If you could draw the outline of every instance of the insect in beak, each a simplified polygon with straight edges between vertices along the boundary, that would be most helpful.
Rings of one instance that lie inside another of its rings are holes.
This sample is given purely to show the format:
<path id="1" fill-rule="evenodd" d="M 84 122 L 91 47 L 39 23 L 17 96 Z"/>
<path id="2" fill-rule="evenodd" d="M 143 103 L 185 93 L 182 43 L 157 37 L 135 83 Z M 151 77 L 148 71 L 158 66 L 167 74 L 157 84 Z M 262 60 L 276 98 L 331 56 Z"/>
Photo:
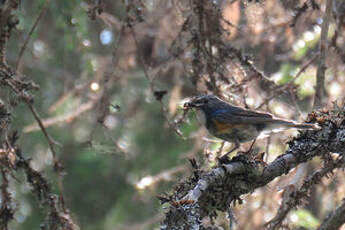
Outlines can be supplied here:
<path id="1" fill-rule="evenodd" d="M 184 103 L 184 107 L 183 105 L 184 109 L 189 109 L 195 107 L 194 105 L 195 104 L 191 102 L 188 102 Z"/>
<path id="2" fill-rule="evenodd" d="M 193 97 L 190 101 L 185 103 L 184 106 L 185 109 L 194 108 L 199 108 L 206 105 L 208 102 L 208 100 L 204 98 L 197 97 Z"/>

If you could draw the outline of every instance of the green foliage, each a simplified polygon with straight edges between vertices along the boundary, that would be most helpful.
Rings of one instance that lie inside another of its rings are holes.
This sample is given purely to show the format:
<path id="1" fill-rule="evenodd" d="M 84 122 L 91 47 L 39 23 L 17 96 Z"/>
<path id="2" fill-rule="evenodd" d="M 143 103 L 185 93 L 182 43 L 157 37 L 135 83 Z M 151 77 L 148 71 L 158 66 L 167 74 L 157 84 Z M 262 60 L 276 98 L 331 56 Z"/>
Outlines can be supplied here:
<path id="1" fill-rule="evenodd" d="M 220 72 L 224 69 L 223 82 L 217 86 L 224 87 L 224 94 L 240 102 L 245 94 L 261 101 L 272 92 L 265 91 L 265 85 L 247 86 L 256 76 L 234 56 L 229 60 L 206 59 L 212 64 L 203 66 L 202 53 L 209 54 L 218 46 L 215 41 L 208 39 L 198 41 L 197 36 L 210 33 L 200 33 L 193 20 L 190 37 L 184 38 L 188 28 L 182 28 L 184 21 L 194 13 L 183 3 L 175 5 L 174 1 L 99 1 L 105 3 L 104 11 L 108 17 L 91 19 L 87 12 L 95 1 L 71 0 L 51 0 L 27 46 L 18 72 L 20 77 L 31 79 L 41 88 L 33 93 L 35 107 L 44 123 L 79 110 L 83 103 L 93 100 L 95 104 L 92 108 L 69 119 L 57 122 L 47 127 L 49 134 L 56 142 L 57 156 L 65 169 L 63 183 L 66 206 L 81 229 L 92 230 L 126 229 L 127 225 L 145 222 L 156 216 L 161 206 L 155 196 L 170 190 L 179 178 L 187 176 L 186 171 L 173 173 L 144 189 L 138 188 L 137 184 L 142 178 L 159 176 L 163 172 L 188 164 L 187 158 L 199 156 L 203 148 L 194 144 L 202 141 L 194 136 L 201 129 L 195 111 L 190 111 L 178 126 L 186 140 L 177 135 L 164 117 L 160 103 L 153 96 L 156 89 L 168 89 L 162 101 L 168 110 L 165 114 L 171 122 L 183 115 L 184 111 L 181 104 L 176 110 L 168 108 L 170 104 L 179 104 L 183 97 L 206 91 L 207 86 L 202 85 L 202 80 L 212 85 L 207 76 L 193 76 L 201 79 L 190 79 L 188 67 L 194 67 L 200 60 L 200 68 L 213 69 Z M 275 25 L 267 25 L 267 34 L 255 34 L 249 38 L 251 32 L 240 23 L 232 27 L 249 33 L 237 32 L 238 41 L 226 40 L 240 50 L 248 50 L 252 47 L 258 47 L 253 52 L 261 60 L 271 58 L 278 65 L 273 68 L 277 75 L 276 83 L 281 86 L 292 83 L 298 87 L 298 96 L 305 99 L 314 93 L 315 75 L 315 66 L 311 66 L 294 80 L 304 61 L 317 46 L 320 36 L 318 29 L 308 34 L 297 32 L 291 48 L 274 40 L 277 36 L 271 36 L 273 32 L 286 30 Z M 54 192 L 59 193 L 56 174 L 52 168 L 52 158 L 46 138 L 41 131 L 24 132 L 25 127 L 35 125 L 36 121 L 26 105 L 19 100 L 11 90 L 1 88 L 0 96 L 11 103 L 20 103 L 11 111 L 12 127 L 20 133 L 19 143 L 25 157 L 32 159 L 31 163 L 47 178 Z M 23 42 L 41 10 L 45 0 L 21 1 L 21 6 L 17 13 L 19 24 L 7 46 L 8 64 L 14 66 Z M 20 204 L 24 203 L 30 208 L 22 217 L 23 223 L 13 223 L 13 229 L 37 229 L 46 217 L 47 211 L 38 205 L 37 199 L 24 184 L 25 178 L 19 178 L 20 182 L 13 182 L 14 199 Z M 319 221 L 306 210 L 299 210 L 294 213 L 298 218 L 296 225 L 309 229 L 315 229 Z M 126 14 L 125 4 L 131 7 L 131 15 L 143 14 L 144 22 L 136 22 L 121 33 L 121 23 L 116 24 L 117 20 L 130 20 Z M 272 45 L 284 47 L 291 57 L 286 61 L 276 61 Z M 100 32 L 106 28 L 113 32 L 114 42 L 106 46 L 100 43 Z M 174 57 L 168 52 L 174 42 L 184 44 L 187 52 Z M 270 152 L 279 153 L 283 151 L 283 145 L 272 138 Z M 215 152 L 220 148 L 221 142 L 208 144 L 207 150 Z M 149 77 L 146 76 L 140 55 L 153 62 L 146 66 Z M 199 50 L 195 43 L 205 43 L 208 50 Z M 91 91 L 90 83 L 98 83 L 100 89 Z M 147 7 L 132 7 L 136 5 L 147 3 Z M 236 83 L 243 84 L 237 88 L 232 88 Z M 257 70 L 265 69 L 258 64 Z M 61 101 L 52 111 L 52 106 Z M 265 29 L 266 25 L 256 25 Z M 216 56 L 221 52 L 215 49 Z M 173 94 L 175 87 L 180 89 Z M 209 31 L 214 33 L 218 36 L 218 31 Z M 150 85 L 151 79 L 156 87 Z M 121 41 L 120 46 L 114 41 Z M 217 79 L 220 74 L 213 74 Z M 211 162 L 211 167 L 218 163 Z M 133 36 L 132 29 L 138 37 Z M 287 40 L 278 38 L 279 42 Z M 274 74 L 268 71 L 267 76 Z M 264 90 L 257 91 L 256 87 Z"/>
<path id="2" fill-rule="evenodd" d="M 299 60 L 303 59 L 307 53 L 317 45 L 320 38 L 320 27 L 316 25 L 315 27 L 314 25 L 314 31 L 309 31 L 305 32 L 303 37 L 296 41 L 294 45 L 293 44 L 294 50 L 294 59 L 298 61 Z"/>
<path id="3" fill-rule="evenodd" d="M 294 221 L 295 226 L 303 227 L 306 229 L 311 229 L 309 230 L 317 229 L 320 224 L 320 220 L 319 220 L 312 215 L 308 210 L 304 209 L 300 209 L 292 213 L 292 216 L 295 215 L 296 221 L 295 223 Z"/>

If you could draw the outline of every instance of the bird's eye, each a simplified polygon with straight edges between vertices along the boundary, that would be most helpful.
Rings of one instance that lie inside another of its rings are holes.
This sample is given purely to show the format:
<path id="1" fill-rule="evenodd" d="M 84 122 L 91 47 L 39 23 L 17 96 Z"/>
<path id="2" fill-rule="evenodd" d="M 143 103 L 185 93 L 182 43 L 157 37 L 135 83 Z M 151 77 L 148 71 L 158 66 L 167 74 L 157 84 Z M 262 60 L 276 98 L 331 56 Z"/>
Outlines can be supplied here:
<path id="1" fill-rule="evenodd" d="M 197 98 L 194 102 L 194 104 L 199 105 L 197 106 L 202 106 L 208 104 L 209 100 L 208 98 L 200 97 L 201 98 Z"/>
<path id="2" fill-rule="evenodd" d="M 197 100 L 196 103 L 201 104 L 207 104 L 208 103 L 208 99 L 202 98 L 201 98 Z"/>

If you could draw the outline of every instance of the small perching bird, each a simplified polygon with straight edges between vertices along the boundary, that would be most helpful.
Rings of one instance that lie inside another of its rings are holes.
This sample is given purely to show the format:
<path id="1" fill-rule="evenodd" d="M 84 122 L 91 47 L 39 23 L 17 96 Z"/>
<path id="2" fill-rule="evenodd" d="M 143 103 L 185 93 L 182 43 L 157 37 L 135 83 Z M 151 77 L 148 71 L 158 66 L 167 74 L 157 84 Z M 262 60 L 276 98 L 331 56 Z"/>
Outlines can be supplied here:
<path id="1" fill-rule="evenodd" d="M 240 145 L 242 143 L 254 140 L 253 145 L 257 137 L 263 132 L 271 132 L 277 129 L 287 129 L 291 128 L 302 129 L 319 129 L 317 125 L 314 124 L 298 123 L 273 117 L 272 114 L 253 111 L 232 105 L 224 101 L 213 95 L 203 95 L 194 97 L 189 101 L 184 104 L 184 108 L 188 109 L 191 108 L 195 108 L 201 111 L 205 118 L 205 125 L 208 131 L 214 136 L 229 142 L 234 143 L 235 146 L 227 153 L 220 158 L 223 159 L 227 157 L 227 155 L 237 149 Z"/>

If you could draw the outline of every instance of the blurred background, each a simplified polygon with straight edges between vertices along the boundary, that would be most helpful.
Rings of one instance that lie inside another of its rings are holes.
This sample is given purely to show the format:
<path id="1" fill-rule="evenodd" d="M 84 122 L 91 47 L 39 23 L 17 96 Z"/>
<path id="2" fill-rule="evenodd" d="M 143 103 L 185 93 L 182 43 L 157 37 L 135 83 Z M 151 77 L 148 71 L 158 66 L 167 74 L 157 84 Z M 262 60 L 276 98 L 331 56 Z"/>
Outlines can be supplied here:
<path id="1" fill-rule="evenodd" d="M 22 1 L 17 12 L 19 23 L 8 44 L 7 58 L 10 66 L 16 66 L 19 52 L 30 29 L 45 4 L 44 13 L 26 48 L 18 68 L 18 73 L 24 79 L 31 79 L 41 88 L 34 92 L 35 106 L 50 135 L 58 142 L 57 157 L 65 169 L 63 184 L 65 202 L 75 223 L 84 230 L 141 229 L 157 229 L 165 211 L 156 196 L 168 193 L 181 180 L 190 175 L 192 169 L 187 159 L 194 158 L 206 169 L 216 165 L 216 158 L 232 146 L 226 143 L 220 150 L 222 142 L 211 137 L 198 122 L 193 111 L 184 115 L 182 105 L 189 97 L 203 93 L 212 93 L 236 105 L 269 112 L 278 117 L 302 121 L 312 109 L 318 59 L 318 47 L 326 0 L 293 0 L 289 1 L 269 0 L 255 1 L 221 0 L 207 1 L 161 0 L 103 1 L 61 0 L 57 1 L 31 0 Z M 303 176 L 320 167 L 320 160 L 316 159 L 306 165 L 302 173 L 291 172 L 286 176 L 275 180 L 267 186 L 243 197 L 245 203 L 235 206 L 234 212 L 238 219 L 237 229 L 259 229 L 276 214 L 281 200 L 281 190 L 291 183 L 298 183 Z M 46 139 L 25 105 L 21 103 L 12 106 L 13 129 L 20 131 L 19 145 L 25 157 L 30 157 L 32 166 L 47 178 L 54 191 L 58 193 L 56 173 L 52 170 L 52 156 Z M 343 103 L 345 86 L 344 11 L 340 6 L 341 1 L 334 1 L 328 36 L 324 105 Z M 345 183 L 343 172 L 337 172 L 311 191 L 309 203 L 289 214 L 287 221 L 292 229 L 316 229 L 327 213 L 334 208 L 345 195 Z M 24 175 L 18 174 L 18 181 L 10 180 L 10 186 L 15 202 L 16 211 L 12 229 L 38 229 L 45 217 L 45 209 L 39 205 L 28 184 L 24 183 Z M 287 148 L 286 143 L 297 131 L 289 131 L 259 140 L 254 147 L 256 152 L 266 151 L 265 160 L 270 162 Z M 14 94 L 1 87 L 0 96 L 3 101 L 10 102 Z M 220 213 L 215 223 L 228 229 L 226 214 Z"/>

